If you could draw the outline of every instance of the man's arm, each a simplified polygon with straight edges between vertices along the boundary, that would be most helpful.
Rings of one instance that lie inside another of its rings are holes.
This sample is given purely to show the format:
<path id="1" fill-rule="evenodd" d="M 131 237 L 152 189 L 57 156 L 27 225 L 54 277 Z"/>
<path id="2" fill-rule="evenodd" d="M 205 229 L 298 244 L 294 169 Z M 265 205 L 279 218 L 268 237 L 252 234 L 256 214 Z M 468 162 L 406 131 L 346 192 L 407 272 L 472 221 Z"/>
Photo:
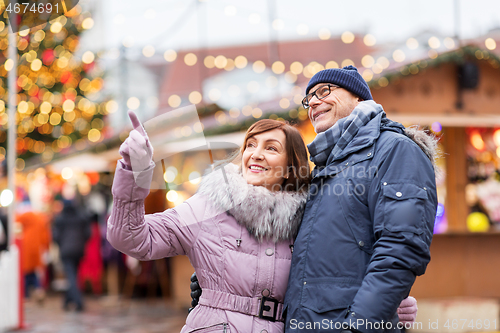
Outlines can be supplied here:
<path id="1" fill-rule="evenodd" d="M 362 332 L 382 332 L 366 324 L 380 325 L 392 319 L 401 300 L 407 297 L 417 275 L 423 274 L 430 259 L 429 247 L 432 237 L 437 201 L 434 170 L 430 161 L 417 145 L 401 137 L 389 150 L 378 152 L 384 155 L 384 162 L 379 165 L 379 170 L 368 192 L 368 203 L 373 222 L 375 241 L 373 253 L 361 286 L 356 295 L 346 317 L 345 321 L 349 326 Z"/>

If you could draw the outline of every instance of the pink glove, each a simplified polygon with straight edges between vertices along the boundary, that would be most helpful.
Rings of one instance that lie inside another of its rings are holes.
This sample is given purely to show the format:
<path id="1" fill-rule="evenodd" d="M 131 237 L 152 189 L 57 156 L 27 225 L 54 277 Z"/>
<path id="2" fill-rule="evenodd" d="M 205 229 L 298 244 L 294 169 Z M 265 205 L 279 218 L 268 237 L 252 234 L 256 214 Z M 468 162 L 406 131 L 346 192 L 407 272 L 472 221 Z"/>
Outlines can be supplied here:
<path id="1" fill-rule="evenodd" d="M 153 148 L 149 141 L 147 134 L 142 125 L 133 111 L 128 111 L 128 114 L 134 128 L 130 133 L 128 138 L 121 144 L 119 151 L 120 155 L 123 157 L 122 164 L 125 169 L 132 170 L 135 172 L 140 172 L 146 169 L 151 165 L 153 153 Z"/>
<path id="2" fill-rule="evenodd" d="M 408 323 L 412 323 L 415 322 L 418 308 L 417 307 L 417 302 L 415 298 L 410 296 L 408 297 L 402 301 L 397 311 L 399 317 L 399 321 L 404 324 Z"/>

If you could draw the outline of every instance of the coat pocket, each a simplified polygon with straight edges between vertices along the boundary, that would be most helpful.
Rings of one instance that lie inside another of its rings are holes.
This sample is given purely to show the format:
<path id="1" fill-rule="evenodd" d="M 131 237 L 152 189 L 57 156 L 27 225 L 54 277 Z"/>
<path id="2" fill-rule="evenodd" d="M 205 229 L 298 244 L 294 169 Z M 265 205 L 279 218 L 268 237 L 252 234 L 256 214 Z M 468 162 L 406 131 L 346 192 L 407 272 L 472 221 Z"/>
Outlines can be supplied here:
<path id="1" fill-rule="evenodd" d="M 188 333 L 202 333 L 215 332 L 228 333 L 230 332 L 228 323 L 218 323 L 220 324 L 216 324 L 198 328 L 188 331 Z"/>
<path id="2" fill-rule="evenodd" d="M 384 229 L 393 232 L 411 232 L 419 235 L 423 233 L 425 221 L 425 201 L 429 198 L 426 189 L 413 184 L 404 183 L 397 183 L 395 184 L 386 184 L 382 185 L 384 198 Z"/>
<path id="3" fill-rule="evenodd" d="M 324 313 L 330 311 L 347 309 L 351 304 L 362 282 L 355 279 L 345 278 L 321 278 L 319 279 L 308 280 L 304 286 L 301 305 L 317 313 Z"/>

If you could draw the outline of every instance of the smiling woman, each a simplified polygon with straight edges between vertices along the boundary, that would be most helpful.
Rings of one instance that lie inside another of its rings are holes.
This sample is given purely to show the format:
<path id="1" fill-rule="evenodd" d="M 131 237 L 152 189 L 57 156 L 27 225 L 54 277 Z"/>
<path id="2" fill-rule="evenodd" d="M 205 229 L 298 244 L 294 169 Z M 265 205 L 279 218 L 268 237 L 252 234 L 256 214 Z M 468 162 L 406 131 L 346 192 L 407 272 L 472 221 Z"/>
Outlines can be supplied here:
<path id="1" fill-rule="evenodd" d="M 307 154 L 300 134 L 297 129 L 285 123 L 268 119 L 265 119 L 257 122 L 248 129 L 241 150 L 242 174 L 248 184 L 259 186 L 263 186 L 272 191 L 280 190 L 293 191 L 305 190 L 309 183 L 309 165 L 307 161 Z"/>
<path id="2" fill-rule="evenodd" d="M 199 304 L 189 315 L 182 332 L 193 332 L 203 328 L 222 332 L 228 329 L 242 331 L 252 327 L 258 331 L 265 330 L 276 333 L 282 332 L 284 327 L 282 313 L 283 300 L 286 289 L 294 239 L 298 229 L 306 199 L 309 180 L 309 167 L 306 148 L 298 130 L 286 123 L 268 119 L 259 121 L 250 127 L 238 155 L 227 163 L 204 177 L 196 194 L 179 206 L 157 214 L 144 215 L 143 202 L 149 191 L 138 186 L 134 177 L 151 177 L 154 165 L 151 159 L 153 149 L 145 132 L 132 113 L 131 118 L 135 128 L 119 150 L 124 158 L 118 164 L 113 185 L 114 206 L 107 228 L 108 241 L 117 249 L 140 260 L 149 260 L 183 254 L 187 255 L 198 273 L 199 284 L 204 289 Z M 140 170 L 132 170 L 134 158 L 144 161 Z"/>
<path id="3" fill-rule="evenodd" d="M 272 191 L 281 190 L 281 185 L 288 177 L 287 166 L 286 145 L 284 132 L 278 129 L 274 129 L 254 136 L 248 139 L 243 153 L 242 166 L 243 175 L 249 185 L 263 186 Z"/>
<path id="4" fill-rule="evenodd" d="M 307 158 L 307 152 L 303 140 L 299 131 L 294 127 L 286 123 L 269 119 L 264 119 L 257 122 L 250 127 L 247 132 L 242 146 L 240 150 L 243 176 L 249 184 L 263 186 L 272 191 L 280 190 L 289 191 L 306 191 L 309 184 L 310 176 L 309 164 Z"/>

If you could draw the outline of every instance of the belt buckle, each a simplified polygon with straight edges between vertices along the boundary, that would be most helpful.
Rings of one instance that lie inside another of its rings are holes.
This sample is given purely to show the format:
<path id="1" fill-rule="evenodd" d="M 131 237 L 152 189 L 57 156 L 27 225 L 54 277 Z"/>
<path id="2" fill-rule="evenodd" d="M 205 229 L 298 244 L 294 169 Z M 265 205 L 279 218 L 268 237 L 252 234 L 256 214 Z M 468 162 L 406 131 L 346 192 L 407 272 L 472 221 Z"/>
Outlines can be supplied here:
<path id="1" fill-rule="evenodd" d="M 258 317 L 269 321 L 275 322 L 277 317 L 278 307 L 279 301 L 275 299 L 263 296 L 260 302 L 259 313 Z M 264 312 L 270 312 L 272 309 L 270 305 L 265 304 L 269 302 L 274 304 L 274 308 L 272 316 L 264 315 Z"/>

